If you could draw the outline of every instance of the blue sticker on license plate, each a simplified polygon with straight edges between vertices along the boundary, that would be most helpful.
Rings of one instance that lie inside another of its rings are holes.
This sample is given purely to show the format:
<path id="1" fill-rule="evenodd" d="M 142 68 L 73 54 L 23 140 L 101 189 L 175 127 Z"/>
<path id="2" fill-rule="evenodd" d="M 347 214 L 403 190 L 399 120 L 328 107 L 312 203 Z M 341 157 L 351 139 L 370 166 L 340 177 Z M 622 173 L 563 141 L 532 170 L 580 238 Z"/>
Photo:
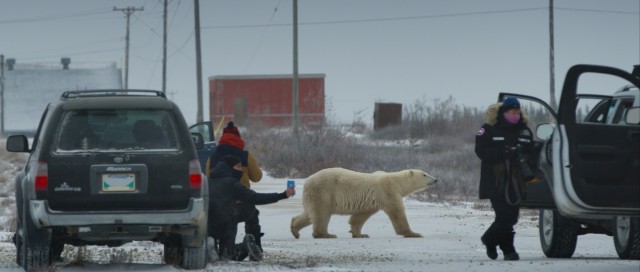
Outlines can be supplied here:
<path id="1" fill-rule="evenodd" d="M 130 192 L 136 190 L 135 179 L 135 174 L 131 173 L 110 173 L 108 174 L 102 174 L 102 191 L 107 192 Z"/>

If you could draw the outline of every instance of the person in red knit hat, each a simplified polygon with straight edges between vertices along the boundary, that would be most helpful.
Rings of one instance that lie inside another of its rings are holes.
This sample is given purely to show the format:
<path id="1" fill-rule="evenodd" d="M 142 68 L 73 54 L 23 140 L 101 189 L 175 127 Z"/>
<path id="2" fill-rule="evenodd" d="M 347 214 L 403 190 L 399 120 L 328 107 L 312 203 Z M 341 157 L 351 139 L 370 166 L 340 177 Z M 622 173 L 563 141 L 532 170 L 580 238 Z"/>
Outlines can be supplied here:
<path id="1" fill-rule="evenodd" d="M 255 182 L 259 182 L 263 176 L 258 162 L 245 148 L 245 143 L 241 136 L 239 131 L 233 122 L 228 122 L 227 126 L 224 128 L 214 152 L 207 161 L 206 166 L 206 173 L 207 177 L 212 177 L 211 169 L 217 165 L 223 157 L 231 155 L 240 158 L 242 166 L 242 174 L 240 181 L 245 187 L 250 188 L 250 181 Z M 239 213 L 239 222 L 245 222 L 245 234 L 252 234 L 255 238 L 255 242 L 262 251 L 261 238 L 264 234 L 261 231 L 261 227 L 259 223 L 259 212 L 254 204 L 239 202 L 237 204 Z M 241 256 L 240 259 L 247 258 Z"/>
<path id="2" fill-rule="evenodd" d="M 216 165 L 223 156 L 228 155 L 234 155 L 237 157 L 241 158 L 244 173 L 240 181 L 244 185 L 248 188 L 252 187 L 249 181 L 254 182 L 259 182 L 263 176 L 258 161 L 249 152 L 245 150 L 245 143 L 240 134 L 238 129 L 233 122 L 229 122 L 223 130 L 223 133 L 218 141 L 218 145 L 213 155 L 208 160 L 206 164 L 206 175 L 209 176 L 211 168 Z"/>

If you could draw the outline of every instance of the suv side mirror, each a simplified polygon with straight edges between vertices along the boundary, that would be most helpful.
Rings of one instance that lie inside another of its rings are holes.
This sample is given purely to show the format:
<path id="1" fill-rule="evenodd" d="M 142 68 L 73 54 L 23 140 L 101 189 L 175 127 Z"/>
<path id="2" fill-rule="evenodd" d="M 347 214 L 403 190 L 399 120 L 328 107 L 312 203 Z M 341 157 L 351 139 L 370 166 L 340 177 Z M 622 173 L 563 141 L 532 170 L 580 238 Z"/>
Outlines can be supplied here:
<path id="1" fill-rule="evenodd" d="M 551 123 L 542 123 L 544 124 L 539 124 L 536 129 L 536 136 L 538 139 L 545 140 L 549 139 L 553 132 L 555 128 L 555 125 Z"/>
<path id="2" fill-rule="evenodd" d="M 6 145 L 7 150 L 11 152 L 29 152 L 28 141 L 25 135 L 12 135 L 7 138 Z"/>
<path id="3" fill-rule="evenodd" d="M 196 149 L 200 149 L 204 148 L 204 138 L 202 134 L 200 133 L 191 132 L 191 136 L 194 142 Z"/>
<path id="4" fill-rule="evenodd" d="M 626 113 L 625 120 L 626 123 L 629 124 L 637 125 L 640 124 L 640 107 L 634 107 L 629 109 L 628 109 Z"/>

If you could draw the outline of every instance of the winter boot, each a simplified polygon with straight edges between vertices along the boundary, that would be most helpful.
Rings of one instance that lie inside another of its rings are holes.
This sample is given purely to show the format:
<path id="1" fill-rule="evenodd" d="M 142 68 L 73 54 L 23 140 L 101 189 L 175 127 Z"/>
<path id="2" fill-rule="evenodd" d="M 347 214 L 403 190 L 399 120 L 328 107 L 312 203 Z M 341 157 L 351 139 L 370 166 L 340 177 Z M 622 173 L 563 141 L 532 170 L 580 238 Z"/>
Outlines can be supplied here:
<path id="1" fill-rule="evenodd" d="M 218 253 L 220 257 L 219 259 L 228 261 L 229 260 L 236 260 L 237 256 L 238 255 L 240 250 L 239 249 L 237 245 L 225 246 L 222 242 L 219 246 Z"/>
<path id="2" fill-rule="evenodd" d="M 481 239 L 482 243 L 485 245 L 486 249 L 486 253 L 489 258 L 493 260 L 495 260 L 498 256 L 497 250 L 496 248 L 498 244 L 497 240 L 497 236 L 496 227 L 492 224 L 485 232 L 482 236 Z"/>
<path id="3" fill-rule="evenodd" d="M 501 233 L 501 240 L 500 238 L 499 246 L 503 253 L 505 262 L 506 261 L 512 261 L 519 260 L 519 255 L 516 251 L 514 245 L 514 240 L 515 232 L 511 231 L 507 232 L 505 232 Z"/>
<path id="4" fill-rule="evenodd" d="M 251 234 L 247 234 L 244 239 L 243 242 L 245 244 L 248 251 L 249 259 L 252 261 L 261 261 L 263 257 L 263 252 L 260 245 L 259 244 L 260 238 L 255 236 Z"/>
<path id="5" fill-rule="evenodd" d="M 217 261 L 218 261 L 219 257 L 217 248 L 217 244 L 213 238 L 209 236 L 206 240 L 207 258 L 209 263 L 213 263 Z"/>
<path id="6" fill-rule="evenodd" d="M 247 244 L 246 239 L 247 241 L 247 237 L 246 235 L 242 243 L 238 244 L 235 245 L 235 250 L 236 254 L 233 260 L 238 261 L 243 261 L 249 254 L 248 247 L 247 249 Z"/>

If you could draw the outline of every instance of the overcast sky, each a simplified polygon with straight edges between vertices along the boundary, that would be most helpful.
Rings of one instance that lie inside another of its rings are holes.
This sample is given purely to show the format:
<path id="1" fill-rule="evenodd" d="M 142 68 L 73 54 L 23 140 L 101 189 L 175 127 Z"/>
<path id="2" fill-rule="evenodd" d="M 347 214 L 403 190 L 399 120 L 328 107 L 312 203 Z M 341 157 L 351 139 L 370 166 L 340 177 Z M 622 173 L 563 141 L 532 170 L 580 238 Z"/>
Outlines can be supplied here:
<path id="1" fill-rule="evenodd" d="M 358 118 L 371 124 L 374 102 L 394 102 L 408 105 L 417 100 L 444 100 L 451 95 L 459 105 L 483 108 L 495 101 L 500 90 L 538 96 L 549 102 L 549 0 L 298 0 L 299 73 L 325 73 L 326 110 L 331 120 L 346 123 Z M 31 1 L 0 0 L 0 53 L 21 63 L 58 62 L 61 57 L 71 57 L 72 64 L 116 62 L 124 72 L 126 19 L 123 13 L 112 8 L 144 7 L 144 11 L 136 11 L 131 18 L 129 74 L 129 88 L 162 89 L 162 0 L 87 1 L 83 0 Z M 205 120 L 208 113 L 208 77 L 222 75 L 291 74 L 293 70 L 292 45 L 292 0 L 200 0 L 204 106 Z M 555 0 L 555 33 L 556 89 L 560 89 L 567 69 L 577 63 L 610 65 L 628 70 L 640 62 L 640 0 Z M 193 0 L 169 0 L 167 92 L 182 109 L 189 124 L 196 121 L 196 74 Z"/>

